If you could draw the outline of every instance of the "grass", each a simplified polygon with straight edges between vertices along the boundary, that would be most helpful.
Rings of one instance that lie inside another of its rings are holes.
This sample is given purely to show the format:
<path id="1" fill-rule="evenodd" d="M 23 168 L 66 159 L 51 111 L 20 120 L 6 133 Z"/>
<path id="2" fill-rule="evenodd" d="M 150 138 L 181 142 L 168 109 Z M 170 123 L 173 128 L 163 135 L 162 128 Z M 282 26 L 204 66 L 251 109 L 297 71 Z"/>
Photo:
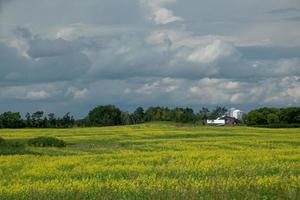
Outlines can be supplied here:
<path id="1" fill-rule="evenodd" d="M 54 129 L 38 129 L 0 130 L 0 136 L 9 141 L 26 141 L 35 137 L 45 136 L 56 137 L 67 142 L 67 147 L 63 148 L 41 147 L 26 147 L 26 152 L 19 155 L 0 155 L 0 199 L 46 199 L 180 199 L 300 199 L 300 129 L 272 129 L 241 127 L 228 127 L 180 126 L 170 123 L 150 123 L 139 125 L 129 126 L 94 128 Z"/>

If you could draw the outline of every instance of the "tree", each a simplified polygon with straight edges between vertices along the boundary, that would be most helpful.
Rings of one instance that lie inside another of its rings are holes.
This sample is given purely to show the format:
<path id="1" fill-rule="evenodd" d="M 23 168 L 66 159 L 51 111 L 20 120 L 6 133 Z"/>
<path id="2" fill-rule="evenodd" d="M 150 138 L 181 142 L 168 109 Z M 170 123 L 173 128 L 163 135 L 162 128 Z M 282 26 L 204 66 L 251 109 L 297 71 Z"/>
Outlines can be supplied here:
<path id="1" fill-rule="evenodd" d="M 31 117 L 32 119 L 32 123 L 33 127 L 39 128 L 42 127 L 43 119 L 44 112 L 42 111 L 38 111 L 34 113 L 33 113 Z"/>
<path id="2" fill-rule="evenodd" d="M 199 111 L 198 115 L 200 120 L 202 120 L 206 121 L 209 117 L 210 112 L 208 108 L 204 107 L 201 107 L 203 108 Z"/>
<path id="3" fill-rule="evenodd" d="M 25 126 L 28 127 L 32 127 L 32 119 L 30 113 L 26 113 L 25 118 Z"/>
<path id="4" fill-rule="evenodd" d="M 246 117 L 246 121 L 248 125 L 265 125 L 269 124 L 273 122 L 279 123 L 280 122 L 279 117 L 279 109 L 275 108 L 271 108 L 263 107 L 265 108 L 260 108 L 249 112 Z"/>
<path id="5" fill-rule="evenodd" d="M 48 116 L 48 123 L 51 128 L 53 128 L 57 127 L 57 120 L 54 113 L 49 113 Z"/>
<path id="6" fill-rule="evenodd" d="M 267 115 L 267 120 L 268 124 L 278 124 L 280 122 L 279 117 L 279 116 L 273 113 L 271 113 Z"/>
<path id="7" fill-rule="evenodd" d="M 138 107 L 131 116 L 132 122 L 135 124 L 142 123 L 146 120 L 144 119 L 145 117 L 144 109 L 142 107 Z"/>
<path id="8" fill-rule="evenodd" d="M 133 120 L 131 119 L 131 115 L 127 112 L 122 112 L 121 115 L 121 123 L 122 125 L 126 125 L 133 124 Z"/>
<path id="9" fill-rule="evenodd" d="M 257 111 L 252 111 L 248 113 L 246 117 L 246 121 L 248 125 L 263 125 L 267 124 L 267 121 L 266 116 L 265 116 L 261 113 Z"/>
<path id="10" fill-rule="evenodd" d="M 145 115 L 145 120 L 148 121 L 157 121 L 161 120 L 160 114 L 161 110 L 160 112 L 161 108 L 159 107 L 149 107 L 146 112 Z"/>
<path id="11" fill-rule="evenodd" d="M 209 117 L 212 119 L 215 119 L 224 115 L 226 115 L 224 114 L 228 111 L 227 110 L 225 107 L 217 106 L 211 113 Z"/>
<path id="12" fill-rule="evenodd" d="M 105 105 L 103 106 L 99 106 L 95 108 L 91 111 L 89 112 L 88 117 L 89 123 L 93 126 L 107 126 L 120 125 L 121 123 L 121 110 L 112 105 Z"/>
<path id="13" fill-rule="evenodd" d="M 288 108 L 284 108 L 280 109 L 279 116 L 281 117 L 279 117 L 281 122 L 284 123 L 292 124 L 293 123 L 300 123 L 300 108 L 298 107 L 290 107 Z"/>
<path id="14" fill-rule="evenodd" d="M 176 114 L 176 122 L 187 123 L 194 122 L 196 120 L 196 116 L 194 114 L 193 109 L 189 108 L 184 108 L 186 109 L 181 108 L 177 108 L 176 110 L 175 108 Z"/>
<path id="15" fill-rule="evenodd" d="M 24 124 L 22 120 L 21 116 L 19 112 L 6 112 L 0 115 L 0 123 L 3 128 L 20 128 L 24 127 Z"/>
<path id="16" fill-rule="evenodd" d="M 65 128 L 69 128 L 74 126 L 75 121 L 73 117 L 74 116 L 71 116 L 69 112 L 65 114 L 61 120 L 61 127 Z"/>
<path id="17" fill-rule="evenodd" d="M 41 123 L 40 127 L 45 128 L 49 128 L 49 122 L 47 117 L 44 117 Z"/>

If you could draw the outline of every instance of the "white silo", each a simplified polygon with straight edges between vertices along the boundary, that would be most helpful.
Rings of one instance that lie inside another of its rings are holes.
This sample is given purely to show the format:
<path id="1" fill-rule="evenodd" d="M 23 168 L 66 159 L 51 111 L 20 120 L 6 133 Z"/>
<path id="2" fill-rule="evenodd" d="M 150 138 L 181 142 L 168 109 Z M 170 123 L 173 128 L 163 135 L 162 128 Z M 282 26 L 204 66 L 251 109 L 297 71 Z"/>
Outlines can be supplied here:
<path id="1" fill-rule="evenodd" d="M 240 110 L 234 110 L 232 113 L 233 116 L 231 116 L 237 119 L 242 121 L 243 119 L 243 115 L 244 115 L 242 111 Z"/>
<path id="2" fill-rule="evenodd" d="M 233 114 L 233 112 L 237 109 L 233 108 L 230 108 L 227 113 L 228 116 L 230 117 L 234 117 Z"/>

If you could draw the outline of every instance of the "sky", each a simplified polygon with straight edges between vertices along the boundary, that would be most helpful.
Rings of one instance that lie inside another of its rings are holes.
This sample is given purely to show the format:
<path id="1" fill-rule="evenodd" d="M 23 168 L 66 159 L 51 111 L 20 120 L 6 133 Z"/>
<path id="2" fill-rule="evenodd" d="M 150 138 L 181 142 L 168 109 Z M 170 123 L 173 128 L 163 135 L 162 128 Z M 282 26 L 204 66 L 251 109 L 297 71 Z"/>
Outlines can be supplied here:
<path id="1" fill-rule="evenodd" d="M 217 105 L 239 108 L 245 110 L 265 106 L 283 107 L 300 105 L 300 0 L 294 0 L 156 0 L 0 0 L 0 112 L 11 110 L 23 113 L 39 110 L 61 114 L 70 112 L 77 117 L 82 117 L 96 105 L 114 104 L 122 109 L 131 111 L 138 106 L 146 107 L 150 106 L 189 107 L 199 109 L 203 106 L 212 108 Z"/>

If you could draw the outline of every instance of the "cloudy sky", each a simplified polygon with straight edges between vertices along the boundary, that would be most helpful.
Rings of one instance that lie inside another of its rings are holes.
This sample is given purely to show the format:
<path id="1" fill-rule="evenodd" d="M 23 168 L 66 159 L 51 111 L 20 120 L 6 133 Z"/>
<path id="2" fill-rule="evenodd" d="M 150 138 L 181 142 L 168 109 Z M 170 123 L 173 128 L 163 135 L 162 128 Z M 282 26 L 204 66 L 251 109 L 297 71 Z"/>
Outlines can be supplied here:
<path id="1" fill-rule="evenodd" d="M 101 104 L 114 104 L 125 110 L 131 110 L 137 106 L 159 105 L 164 106 L 190 106 L 197 109 L 203 106 L 212 107 L 216 105 L 233 106 L 246 110 L 261 106 L 281 106 L 300 105 L 300 0 L 294 0 L 126 0 L 0 0 L 0 112 L 12 110 L 24 113 L 42 109 L 48 112 L 64 113 L 69 111 L 77 117 L 83 117 L 93 106 Z"/>

